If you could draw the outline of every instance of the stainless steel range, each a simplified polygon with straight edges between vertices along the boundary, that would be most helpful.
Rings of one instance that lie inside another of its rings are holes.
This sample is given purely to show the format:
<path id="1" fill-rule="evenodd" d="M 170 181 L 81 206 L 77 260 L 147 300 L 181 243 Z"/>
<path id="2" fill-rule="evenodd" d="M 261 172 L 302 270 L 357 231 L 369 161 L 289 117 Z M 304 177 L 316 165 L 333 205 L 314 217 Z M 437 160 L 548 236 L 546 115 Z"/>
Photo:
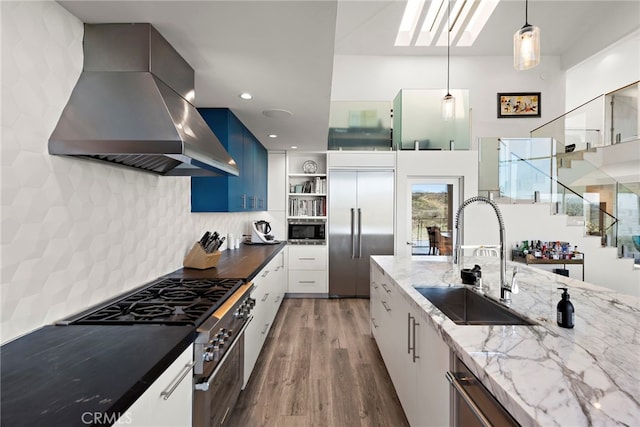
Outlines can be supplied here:
<path id="1" fill-rule="evenodd" d="M 64 325 L 79 324 L 107 325 L 112 324 L 137 324 L 194 325 L 198 333 L 194 344 L 193 379 L 195 392 L 193 421 L 196 427 L 222 424 L 235 403 L 242 387 L 244 363 L 244 331 L 252 319 L 251 311 L 256 301 L 249 296 L 254 286 L 239 279 L 187 279 L 167 278 L 155 281 L 140 289 L 114 299 L 59 323 Z"/>

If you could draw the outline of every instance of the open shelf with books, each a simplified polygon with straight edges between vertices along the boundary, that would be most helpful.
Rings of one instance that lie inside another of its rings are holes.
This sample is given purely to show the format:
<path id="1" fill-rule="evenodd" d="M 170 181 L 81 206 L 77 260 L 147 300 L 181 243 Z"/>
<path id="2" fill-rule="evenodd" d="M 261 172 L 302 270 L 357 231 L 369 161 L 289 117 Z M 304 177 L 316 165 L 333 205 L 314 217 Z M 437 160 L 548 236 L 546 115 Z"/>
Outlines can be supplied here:
<path id="1" fill-rule="evenodd" d="M 300 152 L 298 153 L 288 153 L 287 182 L 287 199 L 288 203 L 287 212 L 287 218 L 293 219 L 310 218 L 326 219 L 327 215 L 327 188 L 326 157 L 326 153 L 308 152 Z"/>

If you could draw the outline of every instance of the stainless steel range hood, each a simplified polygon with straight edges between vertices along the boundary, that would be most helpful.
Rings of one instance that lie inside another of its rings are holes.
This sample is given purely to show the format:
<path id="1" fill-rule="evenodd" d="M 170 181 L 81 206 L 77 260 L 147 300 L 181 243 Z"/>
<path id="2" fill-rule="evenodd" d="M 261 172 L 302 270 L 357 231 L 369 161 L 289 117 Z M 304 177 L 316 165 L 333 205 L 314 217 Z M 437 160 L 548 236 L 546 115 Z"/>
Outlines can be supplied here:
<path id="1" fill-rule="evenodd" d="M 84 43 L 84 68 L 58 123 L 49 140 L 49 154 L 73 156 L 110 162 L 139 169 L 161 175 L 194 176 L 239 175 L 239 168 L 193 105 L 194 99 L 194 70 L 150 24 L 85 24 Z"/>

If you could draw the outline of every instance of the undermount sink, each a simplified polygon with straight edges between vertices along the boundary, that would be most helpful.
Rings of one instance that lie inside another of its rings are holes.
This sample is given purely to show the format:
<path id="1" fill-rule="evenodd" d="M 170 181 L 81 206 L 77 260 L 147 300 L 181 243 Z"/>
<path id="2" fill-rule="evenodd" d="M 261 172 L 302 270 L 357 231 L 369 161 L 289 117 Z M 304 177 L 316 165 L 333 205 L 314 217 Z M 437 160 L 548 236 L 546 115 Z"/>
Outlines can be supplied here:
<path id="1" fill-rule="evenodd" d="M 534 325 L 537 324 L 522 317 L 496 302 L 466 287 L 430 287 L 414 286 L 416 290 L 420 293 L 441 311 L 451 320 L 458 325 Z"/>

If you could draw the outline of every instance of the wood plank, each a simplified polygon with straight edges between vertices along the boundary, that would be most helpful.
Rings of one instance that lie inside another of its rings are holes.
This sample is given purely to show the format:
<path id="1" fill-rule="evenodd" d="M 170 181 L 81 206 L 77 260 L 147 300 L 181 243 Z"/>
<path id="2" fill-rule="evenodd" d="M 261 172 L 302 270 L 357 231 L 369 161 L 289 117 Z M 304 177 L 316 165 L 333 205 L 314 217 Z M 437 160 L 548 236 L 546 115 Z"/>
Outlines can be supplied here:
<path id="1" fill-rule="evenodd" d="M 284 299 L 250 379 L 227 423 L 228 426 L 307 426 L 311 427 L 356 426 L 377 426 L 402 427 L 408 424 L 375 342 L 370 333 L 369 316 L 369 299 L 308 299 Z"/>

